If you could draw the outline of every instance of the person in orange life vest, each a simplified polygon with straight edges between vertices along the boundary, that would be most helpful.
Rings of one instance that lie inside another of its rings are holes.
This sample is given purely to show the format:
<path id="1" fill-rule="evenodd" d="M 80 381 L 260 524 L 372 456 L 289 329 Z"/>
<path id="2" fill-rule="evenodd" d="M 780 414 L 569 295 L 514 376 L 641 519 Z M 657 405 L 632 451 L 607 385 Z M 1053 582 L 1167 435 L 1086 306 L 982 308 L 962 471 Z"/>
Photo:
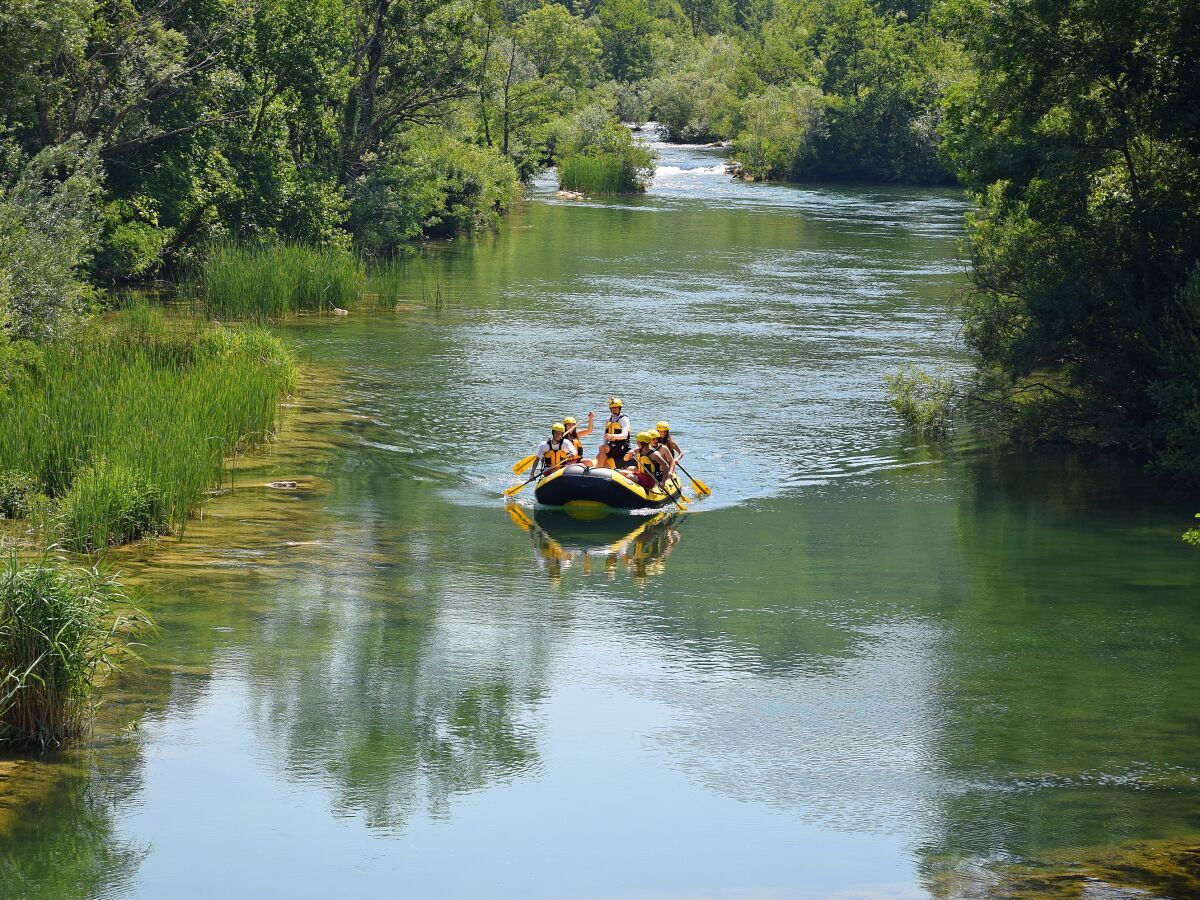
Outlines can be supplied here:
<path id="1" fill-rule="evenodd" d="M 664 480 L 672 475 L 677 464 L 684 452 L 670 434 L 670 424 L 665 421 L 659 421 L 656 425 L 656 433 L 652 446 L 661 453 L 668 463 L 668 469 L 664 476 Z"/>
<path id="2" fill-rule="evenodd" d="M 583 444 L 581 439 L 595 432 L 594 423 L 595 417 L 593 412 L 588 412 L 588 427 L 582 431 L 578 429 L 577 420 L 573 417 L 564 417 L 563 422 L 565 429 L 564 438 L 571 442 L 575 449 L 575 456 L 583 458 Z M 588 465 L 590 461 L 584 461 L 584 465 Z"/>
<path id="3" fill-rule="evenodd" d="M 660 484 L 669 465 L 662 455 L 651 446 L 653 432 L 642 432 L 637 435 L 637 449 L 626 456 L 626 461 L 634 464 L 623 471 L 626 476 L 649 491 Z"/>
<path id="4" fill-rule="evenodd" d="M 610 415 L 606 424 L 604 436 L 596 457 L 596 467 L 618 468 L 629 452 L 631 429 L 629 418 L 622 411 L 623 404 L 620 398 L 613 396 L 609 400 Z"/>
<path id="5" fill-rule="evenodd" d="M 565 428 L 563 423 L 556 422 L 551 427 L 551 434 L 549 440 L 542 442 L 535 452 L 536 459 L 535 466 L 541 464 L 541 474 L 545 474 L 577 458 L 574 445 L 564 438 Z"/>

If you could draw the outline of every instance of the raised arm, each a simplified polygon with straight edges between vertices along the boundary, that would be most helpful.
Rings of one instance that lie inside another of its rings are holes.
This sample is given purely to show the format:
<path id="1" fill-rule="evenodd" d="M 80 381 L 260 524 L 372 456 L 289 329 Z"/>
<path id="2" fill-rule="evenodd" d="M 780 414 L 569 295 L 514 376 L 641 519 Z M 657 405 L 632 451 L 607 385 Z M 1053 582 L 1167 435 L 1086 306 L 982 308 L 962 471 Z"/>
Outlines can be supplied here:
<path id="1" fill-rule="evenodd" d="M 592 434 L 595 430 L 595 416 L 594 412 L 588 412 L 588 424 L 586 429 L 581 431 L 577 427 L 575 433 L 577 438 L 582 438 Z"/>

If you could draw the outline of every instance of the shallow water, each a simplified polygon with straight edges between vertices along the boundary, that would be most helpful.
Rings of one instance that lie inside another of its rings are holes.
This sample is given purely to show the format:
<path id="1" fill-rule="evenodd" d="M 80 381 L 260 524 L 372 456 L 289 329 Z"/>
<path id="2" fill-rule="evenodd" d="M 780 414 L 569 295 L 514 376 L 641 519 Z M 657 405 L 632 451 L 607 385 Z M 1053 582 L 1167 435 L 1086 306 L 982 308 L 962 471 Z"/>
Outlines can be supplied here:
<path id="1" fill-rule="evenodd" d="M 413 297 L 396 312 L 300 321 L 283 329 L 314 362 L 273 455 L 246 463 L 234 492 L 213 501 L 184 537 L 118 555 L 161 624 L 141 669 L 110 690 L 93 746 L 54 760 L 0 770 L 15 823 L 0 841 L 0 895 L 39 897 L 381 896 L 448 897 L 916 897 L 976 890 L 994 866 L 1200 831 L 1199 555 L 1178 540 L 1196 504 L 1108 461 L 996 452 L 966 443 L 935 453 L 904 434 L 883 401 L 882 376 L 904 361 L 961 371 L 965 364 L 953 311 L 963 201 L 948 191 L 748 185 L 727 180 L 715 151 L 667 147 L 649 196 L 612 202 L 560 203 L 545 180 L 498 234 L 436 246 L 412 264 Z M 715 490 L 689 512 L 584 520 L 497 499 L 551 420 L 602 408 L 609 392 L 621 393 L 637 426 L 668 417 L 688 452 L 685 465 Z M 296 492 L 257 487 L 272 478 L 298 479 Z"/>

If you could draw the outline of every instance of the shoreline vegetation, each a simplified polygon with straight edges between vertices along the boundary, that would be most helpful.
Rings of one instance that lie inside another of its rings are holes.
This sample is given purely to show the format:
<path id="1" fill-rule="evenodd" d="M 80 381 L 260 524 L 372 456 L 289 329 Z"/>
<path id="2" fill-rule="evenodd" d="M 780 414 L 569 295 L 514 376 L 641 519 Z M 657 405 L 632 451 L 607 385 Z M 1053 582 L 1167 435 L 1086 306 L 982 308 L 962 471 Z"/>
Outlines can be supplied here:
<path id="1" fill-rule="evenodd" d="M 277 419 L 277 403 L 292 390 L 298 373 L 294 355 L 276 336 L 258 326 L 217 324 L 172 317 L 142 302 L 108 319 L 90 319 L 60 340 L 25 347 L 21 363 L 9 371 L 0 398 L 0 415 L 7 424 L 0 435 L 0 506 L 7 517 L 28 519 L 35 529 L 72 552 L 92 552 L 154 534 L 183 533 L 188 518 L 210 490 L 220 487 L 229 471 L 227 458 L 270 440 Z"/>

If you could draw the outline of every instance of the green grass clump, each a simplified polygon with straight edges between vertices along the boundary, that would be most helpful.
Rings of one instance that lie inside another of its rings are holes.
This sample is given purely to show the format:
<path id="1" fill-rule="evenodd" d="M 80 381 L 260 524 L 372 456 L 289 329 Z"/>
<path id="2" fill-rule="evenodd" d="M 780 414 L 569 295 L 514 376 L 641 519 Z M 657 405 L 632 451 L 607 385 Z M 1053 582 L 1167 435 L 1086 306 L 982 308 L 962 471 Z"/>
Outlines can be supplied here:
<path id="1" fill-rule="evenodd" d="M 131 606 L 116 580 L 95 569 L 74 568 L 49 556 L 24 561 L 10 554 L 0 567 L 0 744 L 25 748 L 47 749 L 85 732 L 94 709 L 93 688 L 130 654 L 127 641 L 150 626 L 149 618 Z"/>
<path id="2" fill-rule="evenodd" d="M 301 311 L 318 311 L 353 305 L 363 287 L 364 269 L 360 260 L 348 250 L 341 248 L 325 248 L 285 243 L 267 243 L 252 245 L 221 243 L 210 246 L 193 282 L 188 288 L 208 315 L 221 318 L 258 319 L 281 317 Z"/>
<path id="3" fill-rule="evenodd" d="M 558 171 L 560 188 L 595 195 L 637 193 L 644 189 L 636 177 L 636 172 L 627 165 L 622 155 L 617 153 L 608 153 L 591 156 L 579 155 L 568 156 L 559 161 Z"/>
<path id="4" fill-rule="evenodd" d="M 154 532 L 183 531 L 187 518 L 209 490 L 223 483 L 228 456 L 268 439 L 275 427 L 278 401 L 293 388 L 296 376 L 295 358 L 273 334 L 254 326 L 230 327 L 167 319 L 160 310 L 118 315 L 112 324 L 98 324 L 71 340 L 43 346 L 37 366 L 0 396 L 0 471 L 15 470 L 32 478 L 39 489 L 58 501 L 63 541 L 72 549 L 92 550 Z"/>
<path id="5" fill-rule="evenodd" d="M 100 460 L 78 472 L 59 506 L 59 518 L 64 547 L 77 552 L 88 552 L 133 541 L 146 535 L 162 533 L 169 529 L 169 510 L 166 490 L 150 482 L 144 475 L 126 465 Z"/>

